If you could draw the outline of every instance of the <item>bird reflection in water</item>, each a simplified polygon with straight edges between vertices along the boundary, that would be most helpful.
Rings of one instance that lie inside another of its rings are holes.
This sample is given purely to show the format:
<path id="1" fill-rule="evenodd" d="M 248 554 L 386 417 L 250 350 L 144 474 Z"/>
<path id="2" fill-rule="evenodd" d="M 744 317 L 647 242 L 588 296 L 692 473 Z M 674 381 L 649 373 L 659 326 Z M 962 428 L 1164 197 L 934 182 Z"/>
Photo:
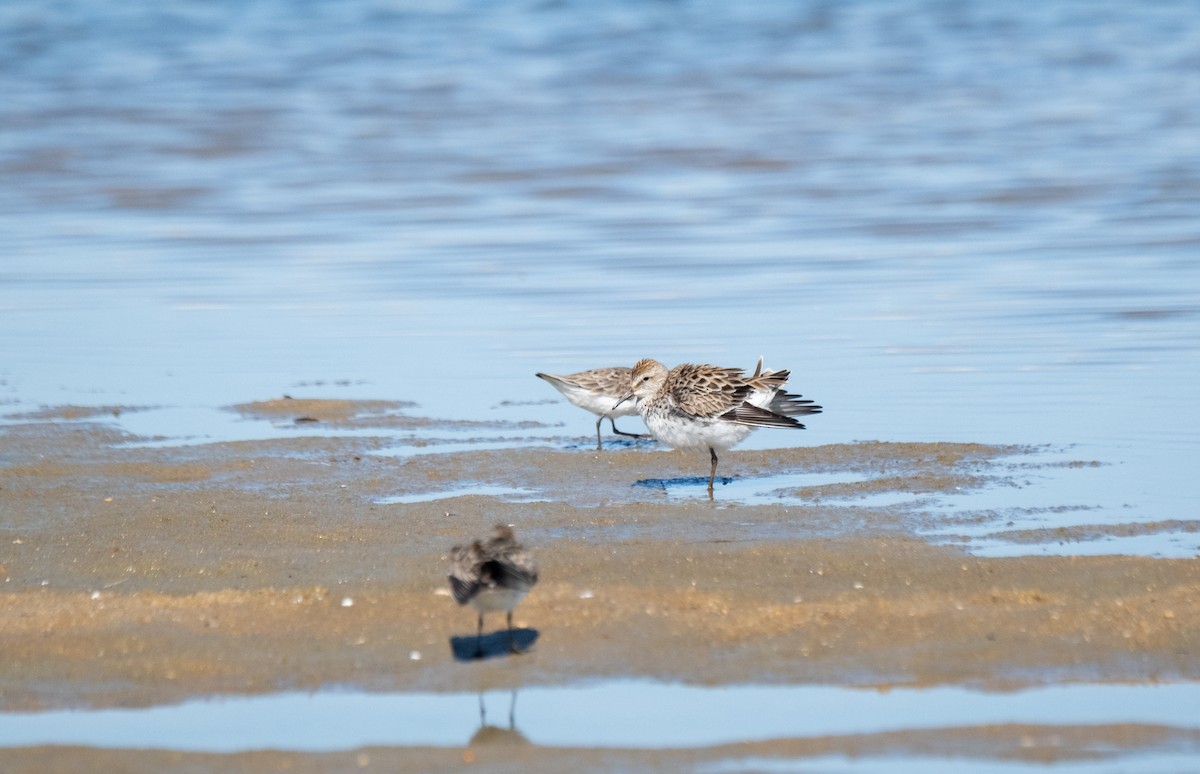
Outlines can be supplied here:
<path id="1" fill-rule="evenodd" d="M 485 698 L 483 693 L 479 693 L 480 727 L 473 735 L 468 743 L 469 746 L 530 744 L 529 740 L 515 727 L 515 709 L 517 694 L 515 688 L 511 694 L 507 728 L 487 724 Z"/>

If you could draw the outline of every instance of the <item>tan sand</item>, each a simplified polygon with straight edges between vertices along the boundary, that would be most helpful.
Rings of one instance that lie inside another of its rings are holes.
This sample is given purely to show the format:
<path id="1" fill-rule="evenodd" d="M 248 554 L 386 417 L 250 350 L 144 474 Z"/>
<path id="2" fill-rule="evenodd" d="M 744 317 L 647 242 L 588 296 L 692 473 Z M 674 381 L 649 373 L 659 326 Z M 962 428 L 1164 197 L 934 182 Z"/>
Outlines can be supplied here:
<path id="1" fill-rule="evenodd" d="M 692 455 L 640 448 L 622 451 L 518 449 L 404 456 L 375 454 L 390 443 L 376 437 L 312 438 L 160 448 L 135 446 L 101 419 L 66 408 L 0 427 L 0 605 L 5 623 L 0 635 L 0 710 L 150 705 L 211 693 L 250 693 L 338 685 L 373 691 L 473 691 L 632 676 L 710 685 L 751 682 L 889 687 L 953 684 L 1002 689 L 1064 681 L 1137 682 L 1200 678 L 1200 561 L 1115 556 L 982 559 L 916 537 L 931 517 L 906 507 L 854 507 L 858 494 L 959 491 L 1005 483 L 1026 450 L 963 444 L 855 444 L 730 454 L 724 474 L 746 477 L 777 469 L 846 473 L 847 482 L 799 490 L 802 506 L 728 504 L 703 498 L 675 501 L 634 481 L 701 475 L 706 463 Z M 258 753 L 230 757 L 123 751 L 11 750 L 0 752 L 5 771 L 79 771 L 79 761 L 111 761 L 101 769 L 291 771 L 452 769 L 478 757 L 515 770 L 551 770 L 569 753 L 581 768 L 658 768 L 739 757 L 974 751 L 978 755 L 1084 756 L 1098 737 L 1113 746 L 1200 745 L 1192 731 L 1147 728 L 1059 729 L 1004 727 L 752 744 L 684 751 L 557 751 L 481 743 L 454 750 L 370 750 L 336 754 Z M 452 659 L 449 638 L 474 633 L 474 613 L 451 602 L 445 585 L 445 556 L 452 543 L 484 533 L 495 522 L 511 523 L 540 559 L 542 581 L 517 612 L 516 622 L 541 634 L 531 654 L 470 665 Z M 357 422 L 374 415 L 390 428 L 400 404 L 347 405 L 307 401 L 294 414 L 325 422 Z M 530 491 L 535 503 L 476 496 L 385 504 L 388 497 L 430 495 L 480 483 Z M 236 410 L 262 416 L 280 409 L 278 401 Z"/>

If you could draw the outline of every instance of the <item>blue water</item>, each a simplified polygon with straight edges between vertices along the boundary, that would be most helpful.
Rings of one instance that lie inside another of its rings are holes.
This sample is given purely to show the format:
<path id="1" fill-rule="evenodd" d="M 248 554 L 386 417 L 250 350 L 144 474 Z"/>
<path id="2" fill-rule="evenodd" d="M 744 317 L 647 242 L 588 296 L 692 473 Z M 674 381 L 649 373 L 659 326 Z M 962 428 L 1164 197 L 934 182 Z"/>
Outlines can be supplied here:
<path id="1" fill-rule="evenodd" d="M 0 747 L 46 744 L 123 748 L 164 748 L 225 753 L 262 749 L 329 751 L 375 745 L 464 747 L 482 723 L 518 731 L 532 744 L 550 747 L 657 749 L 704 747 L 743 742 L 1007 724 L 1081 726 L 1108 724 L 1129 724 L 1196 730 L 1197 685 L 1190 683 L 1147 685 L 1059 685 L 1012 692 L 990 692 L 954 687 L 879 691 L 831 686 L 727 686 L 718 688 L 617 680 L 590 686 L 532 687 L 513 692 L 372 694 L 332 691 L 199 700 L 151 708 L 5 713 L 0 718 Z"/>
<path id="2" fill-rule="evenodd" d="M 62 403 L 156 406 L 133 430 L 195 441 L 245 437 L 251 426 L 202 420 L 225 405 L 281 395 L 408 399 L 432 417 L 535 420 L 586 439 L 590 421 L 532 378 L 535 370 L 562 372 L 652 357 L 750 367 L 758 356 L 794 371 L 793 388 L 827 407 L 803 434 L 758 432 L 748 448 L 863 440 L 952 440 L 1054 444 L 1115 467 L 1130 520 L 1195 519 L 1200 497 L 1186 482 L 1200 447 L 1196 393 L 1200 344 L 1200 12 L 1194 3 L 1061 2 L 1040 6 L 922 1 L 838 3 L 511 2 L 161 3 L 114 7 L 94 0 L 13 0 L 0 7 L 0 404 L 9 413 Z"/>
<path id="3" fill-rule="evenodd" d="M 1049 764 L 1038 762 L 968 759 L 955 756 L 916 756 L 899 760 L 894 757 L 852 755 L 848 754 L 796 760 L 756 757 L 735 757 L 696 768 L 700 774 L 727 774 L 734 772 L 754 771 L 763 774 L 805 774 L 817 770 L 825 774 L 893 774 L 897 772 L 920 774 L 1019 774 L 1023 772 L 1045 772 Z M 1056 761 L 1052 764 L 1055 774 L 1127 774 L 1131 772 L 1190 772 L 1194 767 L 1194 757 L 1190 754 L 1165 752 L 1141 755 L 1120 756 L 1115 760 L 1098 761 L 1094 759 Z"/>
<path id="4" fill-rule="evenodd" d="M 792 369 L 792 388 L 826 407 L 803 434 L 757 432 L 747 448 L 873 440 L 1033 444 L 1100 467 L 1031 470 L 1020 489 L 991 488 L 931 504 L 935 512 L 994 510 L 1017 528 L 1198 519 L 1200 493 L 1192 482 L 1200 432 L 1200 5 L 1190 1 L 1065 0 L 1040 4 L 912 0 L 770 3 L 399 0 L 114 3 L 97 0 L 5 0 L 0 12 L 0 414 L 12 416 L 49 404 L 147 407 L 110 421 L 164 445 L 324 432 L 241 418 L 221 407 L 280 395 L 413 400 L 427 417 L 545 423 L 532 429 L 397 436 L 396 454 L 531 444 L 588 449 L 594 424 L 532 375 L 656 359 Z M 982 553 L 1107 551 L 1187 556 L 1200 551 L 1194 531 L 1043 547 L 1005 542 L 994 530 L 949 525 L 930 539 L 969 539 Z M 731 493 L 749 501 L 771 492 L 735 479 Z"/>

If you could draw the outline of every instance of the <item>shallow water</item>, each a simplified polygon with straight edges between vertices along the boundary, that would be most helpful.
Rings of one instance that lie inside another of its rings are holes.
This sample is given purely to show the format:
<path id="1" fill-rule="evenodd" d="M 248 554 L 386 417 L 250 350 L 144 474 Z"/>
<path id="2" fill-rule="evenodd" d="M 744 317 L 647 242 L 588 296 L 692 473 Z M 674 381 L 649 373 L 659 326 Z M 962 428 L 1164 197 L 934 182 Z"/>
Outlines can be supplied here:
<path id="1" fill-rule="evenodd" d="M 240 698 L 226 697 L 151 708 L 4 714 L 0 730 L 0 747 L 48 744 L 138 749 L 162 746 L 187 751 L 233 752 L 264 749 L 319 751 L 352 749 L 370 745 L 423 746 L 466 746 L 482 723 L 518 731 L 531 744 L 552 747 L 664 749 L 711 746 L 753 741 L 1003 724 L 1046 724 L 1067 725 L 1136 724 L 1196 730 L 1197 685 L 1190 683 L 1147 685 L 1062 685 L 1011 692 L 990 692 L 955 687 L 877 691 L 829 686 L 726 686 L 718 688 L 632 681 L 585 686 L 493 691 L 477 694 L 375 694 L 325 691 L 312 694 L 282 694 Z"/>
<path id="2" fill-rule="evenodd" d="M 424 417 L 543 424 L 531 429 L 391 431 L 389 453 L 408 455 L 535 444 L 588 451 L 594 422 L 532 376 L 656 359 L 792 369 L 792 388 L 826 407 L 802 433 L 758 432 L 745 446 L 757 449 L 865 440 L 1015 443 L 1047 448 L 1047 459 L 1099 464 L 1014 470 L 1019 483 L 906 503 L 927 516 L 929 539 L 962 542 L 981 554 L 1126 552 L 1171 556 L 1200 555 L 1197 532 L 1168 531 L 1080 540 L 1009 541 L 1012 530 L 1198 520 L 1200 493 L 1192 483 L 1200 432 L 1200 6 L 1183 0 L 1144 4 L 1077 0 L 1037 6 L 934 1 L 760 4 L 401 1 L 222 4 L 9 0 L 0 14 L 0 411 L 10 415 L 59 404 L 145 407 L 108 420 L 156 446 L 377 431 L 289 425 L 241 417 L 223 406 L 280 396 L 413 400 Z M 753 481 L 735 477 L 717 493 L 722 502 L 760 502 L 806 482 L 800 475 Z M 473 697 L 458 696 L 452 737 L 469 736 Z M 823 770 L 871 770 L 872 761 L 820 760 Z M 672 499 L 704 494 L 688 484 L 663 490 Z"/>
<path id="3" fill-rule="evenodd" d="M 462 496 L 483 496 L 498 497 L 509 501 L 528 502 L 537 500 L 532 491 L 520 488 L 502 487 L 480 485 L 474 486 L 457 487 L 453 490 L 412 495 L 396 495 L 382 498 L 376 501 L 381 504 L 388 504 L 432 501 Z"/>
<path id="4" fill-rule="evenodd" d="M 935 774 L 1003 774 L 1046 770 L 1048 764 L 993 760 L 970 760 L 959 757 L 938 758 L 917 756 L 898 760 L 894 757 L 845 755 L 814 758 L 797 761 L 755 757 L 740 757 L 698 768 L 702 774 L 723 774 L 727 772 L 755 771 L 770 774 L 819 771 L 827 774 L 881 772 L 907 772 Z M 1055 774 L 1078 772 L 1089 774 L 1124 774 L 1131 771 L 1184 772 L 1190 770 L 1194 759 L 1189 753 L 1164 753 L 1121 756 L 1115 761 L 1056 761 L 1052 764 Z"/>
<path id="5" fill-rule="evenodd" d="M 802 434 L 758 432 L 748 448 L 872 439 L 1080 444 L 1090 456 L 1129 474 L 1098 502 L 1135 520 L 1195 519 L 1200 496 L 1185 484 L 1200 444 L 1193 394 L 1200 356 L 1200 16 L 1192 3 L 1065 2 L 1043 9 L 945 4 L 926 0 L 724 8 L 692 4 L 348 3 L 296 13 L 283 1 L 240 9 L 172 3 L 118 10 L 90 0 L 16 1 L 0 10 L 2 113 L 0 398 L 15 412 L 48 403 L 117 404 L 164 408 L 125 419 L 139 434 L 200 440 L 247 436 L 244 422 L 218 429 L 204 418 L 219 406 L 282 395 L 412 399 L 430 416 L 492 420 L 499 414 L 546 422 L 586 436 L 590 421 L 531 377 L 536 370 L 564 372 L 653 356 L 670 363 L 688 360 L 793 369 L 793 387 L 827 407 Z"/>

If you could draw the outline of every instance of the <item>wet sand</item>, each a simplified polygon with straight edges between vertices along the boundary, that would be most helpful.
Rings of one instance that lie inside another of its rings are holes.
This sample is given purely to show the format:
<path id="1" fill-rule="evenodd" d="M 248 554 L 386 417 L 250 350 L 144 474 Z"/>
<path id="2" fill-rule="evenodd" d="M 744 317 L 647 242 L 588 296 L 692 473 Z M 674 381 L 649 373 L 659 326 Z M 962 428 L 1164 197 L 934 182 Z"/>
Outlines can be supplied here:
<path id="1" fill-rule="evenodd" d="M 863 443 L 729 454 L 721 473 L 743 478 L 786 469 L 845 473 L 852 481 L 801 489 L 801 506 L 728 504 L 703 498 L 675 500 L 637 481 L 688 478 L 703 473 L 707 461 L 644 444 L 617 450 L 525 448 L 400 456 L 377 453 L 396 444 L 381 436 L 305 437 L 304 424 L 397 427 L 403 404 L 274 401 L 236 407 L 246 415 L 304 418 L 293 439 L 174 447 L 139 446 L 103 420 L 120 407 L 89 412 L 69 407 L 18 417 L 0 429 L 0 572 L 3 615 L 0 710 L 13 711 L 73 707 L 149 706 L 196 696 L 349 686 L 369 691 L 480 691 L 631 676 L 690 683 L 838 684 L 879 689 L 955 684 L 999 690 L 1068 681 L 1129 682 L 1200 679 L 1200 561 L 1113 556 L 981 559 L 916 536 L 932 517 L 908 508 L 855 506 L 854 494 L 959 491 L 1013 483 L 1029 449 L 968 444 Z M 1192 731 L 1136 726 L 1061 728 L 1006 726 L 770 742 L 677 751 L 569 751 L 577 768 L 689 766 L 732 757 L 937 753 L 1053 760 L 1092 756 L 1099 739 L 1114 750 L 1200 745 Z M 128 771 L 237 769 L 247 771 L 434 770 L 484 762 L 520 770 L 554 770 L 565 752 L 482 740 L 458 749 L 374 749 L 332 754 L 258 753 L 233 756 L 34 748 L 0 752 L 6 771 L 75 771 L 84 763 Z M 540 559 L 541 582 L 514 616 L 517 625 L 538 630 L 537 646 L 524 656 L 464 664 L 453 659 L 449 638 L 474 633 L 475 614 L 452 603 L 444 582 L 448 548 L 498 522 L 511 523 Z M 388 504 L 385 498 L 434 494 L 480 483 L 532 491 L 529 503 L 477 496 Z"/>

